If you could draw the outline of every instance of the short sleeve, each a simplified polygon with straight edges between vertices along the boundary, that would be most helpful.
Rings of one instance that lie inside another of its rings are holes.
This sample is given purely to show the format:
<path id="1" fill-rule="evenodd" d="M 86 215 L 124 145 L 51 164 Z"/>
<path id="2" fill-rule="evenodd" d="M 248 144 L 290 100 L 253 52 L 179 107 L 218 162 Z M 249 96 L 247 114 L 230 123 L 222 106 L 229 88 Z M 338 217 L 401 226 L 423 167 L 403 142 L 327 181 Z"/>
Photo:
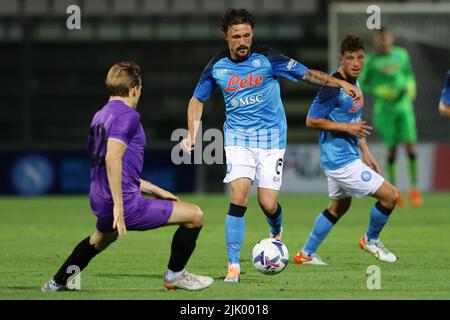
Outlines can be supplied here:
<path id="1" fill-rule="evenodd" d="M 309 110 L 308 116 L 315 119 L 326 119 L 332 110 L 335 108 L 338 95 L 339 95 L 339 88 L 324 87 L 320 88 L 314 100 L 313 101 Z"/>
<path id="2" fill-rule="evenodd" d="M 121 141 L 127 145 L 129 144 L 132 138 L 136 135 L 140 122 L 140 116 L 136 111 L 130 110 L 130 112 L 126 112 L 118 115 L 112 120 L 111 128 L 109 133 L 108 138 L 116 139 Z"/>
<path id="3" fill-rule="evenodd" d="M 271 65 L 274 75 L 285 78 L 292 81 L 296 82 L 304 76 L 308 69 L 308 68 L 296 60 L 292 59 L 273 49 L 267 47 L 265 54 Z"/>
<path id="4" fill-rule="evenodd" d="M 442 91 L 441 100 L 444 103 L 450 105 L 450 69 L 447 73 L 446 78 L 444 83 L 444 87 Z"/>
<path id="5" fill-rule="evenodd" d="M 213 68 L 217 61 L 223 57 L 223 53 L 219 53 L 218 55 L 214 56 L 205 68 L 202 73 L 193 94 L 199 101 L 204 102 L 212 97 L 213 94 L 216 87 L 216 83 L 213 74 Z"/>

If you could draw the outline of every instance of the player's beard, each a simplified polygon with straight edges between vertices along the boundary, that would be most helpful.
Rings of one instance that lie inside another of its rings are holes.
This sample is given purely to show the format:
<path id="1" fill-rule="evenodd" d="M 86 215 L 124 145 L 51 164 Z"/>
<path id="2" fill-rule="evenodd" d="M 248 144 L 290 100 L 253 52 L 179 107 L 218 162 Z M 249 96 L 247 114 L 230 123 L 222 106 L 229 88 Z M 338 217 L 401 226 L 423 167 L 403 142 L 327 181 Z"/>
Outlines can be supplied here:
<path id="1" fill-rule="evenodd" d="M 244 59 L 248 57 L 250 53 L 249 47 L 245 46 L 241 46 L 236 49 L 235 54 L 238 58 L 240 60 Z M 242 54 L 238 51 L 242 49 L 247 49 L 245 54 Z"/>

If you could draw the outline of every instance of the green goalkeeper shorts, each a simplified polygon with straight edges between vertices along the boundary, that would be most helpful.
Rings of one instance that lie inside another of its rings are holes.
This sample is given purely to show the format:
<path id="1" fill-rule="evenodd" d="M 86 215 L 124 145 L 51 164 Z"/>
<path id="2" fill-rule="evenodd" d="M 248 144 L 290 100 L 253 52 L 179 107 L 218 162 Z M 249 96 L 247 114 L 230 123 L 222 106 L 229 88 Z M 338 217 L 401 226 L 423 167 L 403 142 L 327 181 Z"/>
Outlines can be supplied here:
<path id="1" fill-rule="evenodd" d="M 374 125 L 376 133 L 380 135 L 384 143 L 389 147 L 393 147 L 400 143 L 415 143 L 417 140 L 417 133 L 415 116 L 412 104 L 408 101 L 404 101 L 397 104 L 376 104 L 374 110 Z"/>

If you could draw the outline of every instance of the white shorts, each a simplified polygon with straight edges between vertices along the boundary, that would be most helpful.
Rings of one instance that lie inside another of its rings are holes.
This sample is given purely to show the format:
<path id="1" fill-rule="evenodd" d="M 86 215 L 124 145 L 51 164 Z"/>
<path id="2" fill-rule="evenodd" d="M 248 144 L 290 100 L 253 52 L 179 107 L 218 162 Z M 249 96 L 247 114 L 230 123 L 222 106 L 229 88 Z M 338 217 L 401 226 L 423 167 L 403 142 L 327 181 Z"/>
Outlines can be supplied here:
<path id="1" fill-rule="evenodd" d="M 258 179 L 258 187 L 276 190 L 280 189 L 282 181 L 283 157 L 284 157 L 285 149 L 276 149 L 254 148 L 239 146 L 227 146 L 225 148 L 227 168 L 227 173 L 223 181 L 224 183 L 228 183 L 239 178 L 248 178 L 252 180 Z"/>
<path id="2" fill-rule="evenodd" d="M 329 194 L 330 199 L 341 199 L 355 196 L 359 198 L 368 195 L 372 195 L 377 191 L 384 181 L 383 177 L 365 164 L 359 159 L 358 159 L 337 170 L 328 170 L 324 172 L 327 177 Z"/>

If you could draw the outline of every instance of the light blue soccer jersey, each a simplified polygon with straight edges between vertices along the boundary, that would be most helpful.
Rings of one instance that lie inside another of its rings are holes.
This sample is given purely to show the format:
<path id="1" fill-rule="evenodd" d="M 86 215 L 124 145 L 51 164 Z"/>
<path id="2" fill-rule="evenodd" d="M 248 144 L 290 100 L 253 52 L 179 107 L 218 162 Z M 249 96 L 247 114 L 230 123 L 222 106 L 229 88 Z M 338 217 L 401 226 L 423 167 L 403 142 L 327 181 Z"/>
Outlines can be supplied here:
<path id="1" fill-rule="evenodd" d="M 358 121 L 361 117 L 363 104 L 363 98 L 359 99 L 358 101 L 354 102 L 352 97 L 346 94 L 344 90 L 340 88 L 323 87 L 319 89 L 317 94 L 311 105 L 308 116 L 317 119 L 321 118 L 340 123 L 349 123 Z M 359 139 L 355 136 L 340 132 L 320 131 L 319 141 L 321 155 L 320 157 L 322 170 L 335 170 L 343 167 L 359 158 Z M 338 71 L 332 75 L 340 79 L 344 79 Z M 355 83 L 359 88 L 359 83 Z"/>
<path id="2" fill-rule="evenodd" d="M 291 59 L 268 47 L 254 47 L 248 58 L 238 61 L 232 61 L 228 50 L 222 51 L 213 58 L 204 70 L 194 92 L 194 96 L 203 103 L 211 97 L 215 88 L 219 87 L 222 91 L 225 103 L 226 120 L 224 124 L 225 146 L 239 146 L 265 148 L 286 148 L 286 142 L 287 126 L 285 113 L 280 94 L 279 76 L 296 82 L 306 73 L 307 68 L 296 60 Z"/>
<path id="3" fill-rule="evenodd" d="M 450 70 L 448 70 L 445 81 L 443 91 L 442 89 L 441 102 L 450 105 Z"/>

